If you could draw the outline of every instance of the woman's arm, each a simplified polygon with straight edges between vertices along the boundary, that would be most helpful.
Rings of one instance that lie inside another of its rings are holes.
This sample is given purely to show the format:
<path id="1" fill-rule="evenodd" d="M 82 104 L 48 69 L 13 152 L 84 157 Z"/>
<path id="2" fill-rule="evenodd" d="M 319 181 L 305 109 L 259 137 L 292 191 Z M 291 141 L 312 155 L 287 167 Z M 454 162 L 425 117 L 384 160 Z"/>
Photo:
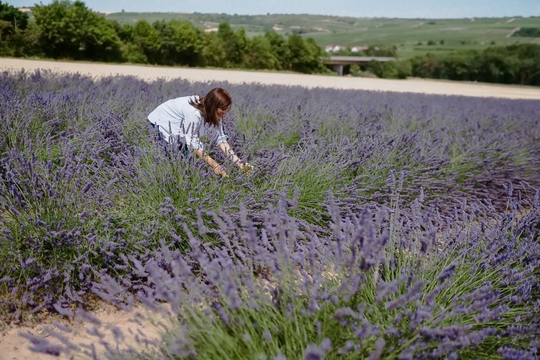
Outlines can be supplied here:
<path id="1" fill-rule="evenodd" d="M 195 149 L 194 152 L 196 156 L 203 159 L 213 170 L 216 175 L 223 177 L 228 177 L 228 176 L 224 168 L 201 149 Z"/>
<path id="2" fill-rule="evenodd" d="M 218 148 L 223 152 L 228 159 L 229 159 L 237 166 L 241 169 L 244 169 L 246 166 L 251 168 L 251 166 L 247 163 L 242 163 L 238 157 L 227 142 L 222 142 L 218 144 Z"/>

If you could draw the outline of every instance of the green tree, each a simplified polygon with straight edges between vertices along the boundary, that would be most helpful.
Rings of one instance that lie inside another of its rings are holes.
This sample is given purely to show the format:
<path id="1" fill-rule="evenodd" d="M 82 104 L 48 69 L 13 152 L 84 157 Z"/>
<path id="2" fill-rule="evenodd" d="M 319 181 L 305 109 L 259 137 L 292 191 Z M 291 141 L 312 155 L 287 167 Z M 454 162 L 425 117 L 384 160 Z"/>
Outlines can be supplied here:
<path id="1" fill-rule="evenodd" d="M 435 56 L 430 54 L 426 54 L 428 55 L 416 57 L 411 60 L 412 70 L 412 75 L 423 78 L 435 78 L 435 74 L 440 71 L 440 64 L 439 66 L 440 60 Z"/>
<path id="2" fill-rule="evenodd" d="M 159 21 L 153 24 L 159 34 L 160 48 L 160 56 L 161 62 L 169 65 L 178 64 L 191 66 L 195 66 L 199 64 L 203 46 L 203 37 L 201 31 L 194 26 L 190 21 L 173 20 L 168 22 L 163 21 Z"/>
<path id="3" fill-rule="evenodd" d="M 25 30 L 16 29 L 9 39 L 9 44 L 11 52 L 10 56 L 20 57 L 37 56 L 42 56 L 43 52 L 40 46 L 37 26 L 36 26 L 34 22 L 30 22 Z"/>
<path id="4" fill-rule="evenodd" d="M 499 83 L 508 83 L 530 85 L 540 85 L 540 44 L 518 44 L 505 47 L 490 47 L 481 52 L 474 50 L 461 51 L 442 56 L 429 55 L 412 59 L 412 75 L 427 78 L 439 78 L 455 80 L 466 80 Z"/>
<path id="5" fill-rule="evenodd" d="M 383 77 L 384 72 L 384 68 L 383 63 L 375 60 L 371 60 L 368 64 L 367 66 L 367 70 L 378 77 Z"/>
<path id="6" fill-rule="evenodd" d="M 205 38 L 205 44 L 202 52 L 205 65 L 226 68 L 230 68 L 242 66 L 248 41 L 244 29 L 241 29 L 235 32 L 228 23 L 220 23 L 217 32 L 206 33 Z"/>
<path id="7" fill-rule="evenodd" d="M 202 51 L 203 63 L 207 66 L 221 67 L 225 68 L 230 66 L 227 60 L 227 54 L 225 50 L 224 43 L 221 41 L 216 32 L 205 33 L 204 40 L 204 46 Z"/>
<path id="8" fill-rule="evenodd" d="M 479 65 L 479 72 L 478 76 L 475 80 L 486 82 L 505 83 L 515 83 L 516 81 L 519 70 L 519 60 L 517 54 L 510 52 L 504 48 L 498 48 L 488 48 L 481 53 L 477 53 L 476 58 Z"/>
<path id="9" fill-rule="evenodd" d="M 0 20 L 0 41 L 2 41 L 8 38 L 13 31 L 13 26 L 10 21 Z"/>
<path id="10" fill-rule="evenodd" d="M 133 38 L 133 27 L 132 25 L 128 23 L 124 24 L 121 25 L 118 21 L 114 20 L 109 20 L 109 22 L 119 38 L 124 44 L 130 42 L 132 42 Z"/>
<path id="11" fill-rule="evenodd" d="M 264 36 L 267 39 L 271 49 L 271 51 L 278 62 L 277 70 L 285 69 L 289 69 L 290 50 L 287 44 L 287 40 L 281 35 L 272 30 L 266 32 Z"/>
<path id="12" fill-rule="evenodd" d="M 304 40 L 301 36 L 293 34 L 289 36 L 287 43 L 290 53 L 289 63 L 291 70 L 304 73 L 318 73 L 323 72 L 325 68 L 321 60 L 322 52 L 321 48 L 310 38 Z"/>
<path id="13" fill-rule="evenodd" d="M 130 63 L 141 64 L 147 64 L 148 60 L 147 56 L 141 50 L 137 45 L 131 42 L 128 42 L 122 46 L 122 56 L 124 60 Z"/>
<path id="14" fill-rule="evenodd" d="M 229 23 L 220 23 L 218 30 L 217 35 L 219 39 L 223 45 L 223 49 L 226 55 L 226 67 L 233 67 L 238 66 L 242 64 L 243 57 L 247 43 L 247 38 L 244 29 L 241 29 L 236 32 L 232 29 Z"/>
<path id="15" fill-rule="evenodd" d="M 519 60 L 518 68 L 516 73 L 517 77 L 515 83 L 540 86 L 540 44 L 522 44 L 520 45 L 512 45 L 507 48 L 510 53 L 516 53 Z"/>
<path id="16" fill-rule="evenodd" d="M 412 68 L 411 63 L 409 60 L 401 60 L 397 61 L 391 61 L 392 64 L 393 62 L 395 67 L 397 78 L 400 79 L 405 79 L 410 76 L 411 76 L 412 72 Z"/>
<path id="17" fill-rule="evenodd" d="M 515 32 L 514 32 L 512 36 L 517 37 L 540 37 L 540 28 L 522 27 L 522 28 Z"/>
<path id="18" fill-rule="evenodd" d="M 480 66 L 478 52 L 474 51 L 462 51 L 449 54 L 441 58 L 440 65 L 444 70 L 441 71 L 447 79 L 456 80 L 477 80 Z"/>
<path id="19" fill-rule="evenodd" d="M 272 50 L 273 50 L 269 40 L 265 37 L 261 36 L 257 36 L 248 40 L 244 57 L 243 63 L 247 68 L 258 69 L 278 69 L 280 65 L 279 66 L 279 61 L 275 55 Z"/>
<path id="20" fill-rule="evenodd" d="M 0 20 L 11 23 L 11 29 L 8 31 L 13 31 L 16 29 L 25 30 L 28 24 L 29 16 L 25 13 L 20 11 L 15 7 L 6 3 L 5 4 L 0 1 Z"/>
<path id="21" fill-rule="evenodd" d="M 0 0 L 0 55 L 9 56 L 16 56 L 20 52 L 21 42 L 25 37 L 25 31 L 28 25 L 28 15 L 20 11 L 16 8 L 8 4 L 3 4 Z"/>
<path id="22" fill-rule="evenodd" d="M 159 57 L 159 51 L 160 47 L 159 38 L 159 32 L 153 27 L 145 20 L 139 20 L 133 28 L 132 35 L 132 40 L 135 47 L 131 49 L 136 50 L 141 60 L 145 59 L 145 63 L 149 62 L 156 63 Z"/>
<path id="23" fill-rule="evenodd" d="M 35 5 L 33 12 L 39 31 L 39 38 L 46 55 L 56 58 L 64 58 L 98 60 L 119 60 L 120 54 L 120 40 L 110 23 L 103 17 L 89 10 L 83 2 L 78 0 L 71 2 L 67 0 L 55 0 L 49 5 Z"/>

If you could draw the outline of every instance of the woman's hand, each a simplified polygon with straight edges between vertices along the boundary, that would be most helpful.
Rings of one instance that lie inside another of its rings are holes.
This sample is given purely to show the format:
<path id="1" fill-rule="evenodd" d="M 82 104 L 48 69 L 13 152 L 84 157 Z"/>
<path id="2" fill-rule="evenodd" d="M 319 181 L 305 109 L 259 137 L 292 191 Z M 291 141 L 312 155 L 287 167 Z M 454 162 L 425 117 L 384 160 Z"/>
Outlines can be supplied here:
<path id="1" fill-rule="evenodd" d="M 253 166 L 248 163 L 238 163 L 238 167 L 242 170 L 243 170 L 244 173 L 249 174 L 253 171 Z"/>
<path id="2" fill-rule="evenodd" d="M 228 174 L 226 172 L 224 167 L 220 165 L 216 165 L 218 166 L 213 167 L 213 172 L 214 170 L 215 175 L 222 177 L 220 178 L 224 178 L 228 177 Z"/>

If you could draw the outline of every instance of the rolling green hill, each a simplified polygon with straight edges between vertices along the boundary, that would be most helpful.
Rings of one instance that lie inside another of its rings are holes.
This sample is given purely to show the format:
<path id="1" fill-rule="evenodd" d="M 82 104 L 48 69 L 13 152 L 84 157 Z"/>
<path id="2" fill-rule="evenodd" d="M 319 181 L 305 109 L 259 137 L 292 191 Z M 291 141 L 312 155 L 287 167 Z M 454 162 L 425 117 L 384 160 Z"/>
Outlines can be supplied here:
<path id="1" fill-rule="evenodd" d="M 133 24 L 143 19 L 151 23 L 158 20 L 167 20 L 177 19 L 188 20 L 201 29 L 207 31 L 215 30 L 221 22 L 228 22 L 235 29 L 244 28 L 249 36 L 260 35 L 271 29 L 283 35 L 296 34 L 312 38 L 322 47 L 329 45 L 377 45 L 396 46 L 400 57 L 407 58 L 428 53 L 443 53 L 456 50 L 475 49 L 481 50 L 494 45 L 508 45 L 516 43 L 540 43 L 540 37 L 517 37 L 512 35 L 521 28 L 540 28 L 540 17 L 477 18 L 465 19 L 416 19 L 360 18 L 314 15 L 271 14 L 265 15 L 242 15 L 183 13 L 134 13 L 125 12 L 108 14 L 105 18 L 118 21 L 120 24 L 129 23 Z"/>

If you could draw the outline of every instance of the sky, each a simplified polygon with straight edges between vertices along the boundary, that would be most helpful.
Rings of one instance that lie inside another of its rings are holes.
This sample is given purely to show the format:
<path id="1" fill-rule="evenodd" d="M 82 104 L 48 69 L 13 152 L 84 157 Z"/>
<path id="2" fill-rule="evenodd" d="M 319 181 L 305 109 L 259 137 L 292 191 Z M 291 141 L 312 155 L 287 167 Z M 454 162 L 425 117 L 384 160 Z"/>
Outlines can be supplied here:
<path id="1" fill-rule="evenodd" d="M 95 11 L 106 12 L 149 12 L 220 13 L 244 15 L 277 14 L 307 14 L 366 17 L 419 18 L 460 18 L 479 17 L 540 16 L 540 0 L 325 0 L 185 0 L 83 0 L 87 7 Z M 36 3 L 49 4 L 51 0 L 6 0 L 2 2 L 18 7 L 31 6 Z"/>

